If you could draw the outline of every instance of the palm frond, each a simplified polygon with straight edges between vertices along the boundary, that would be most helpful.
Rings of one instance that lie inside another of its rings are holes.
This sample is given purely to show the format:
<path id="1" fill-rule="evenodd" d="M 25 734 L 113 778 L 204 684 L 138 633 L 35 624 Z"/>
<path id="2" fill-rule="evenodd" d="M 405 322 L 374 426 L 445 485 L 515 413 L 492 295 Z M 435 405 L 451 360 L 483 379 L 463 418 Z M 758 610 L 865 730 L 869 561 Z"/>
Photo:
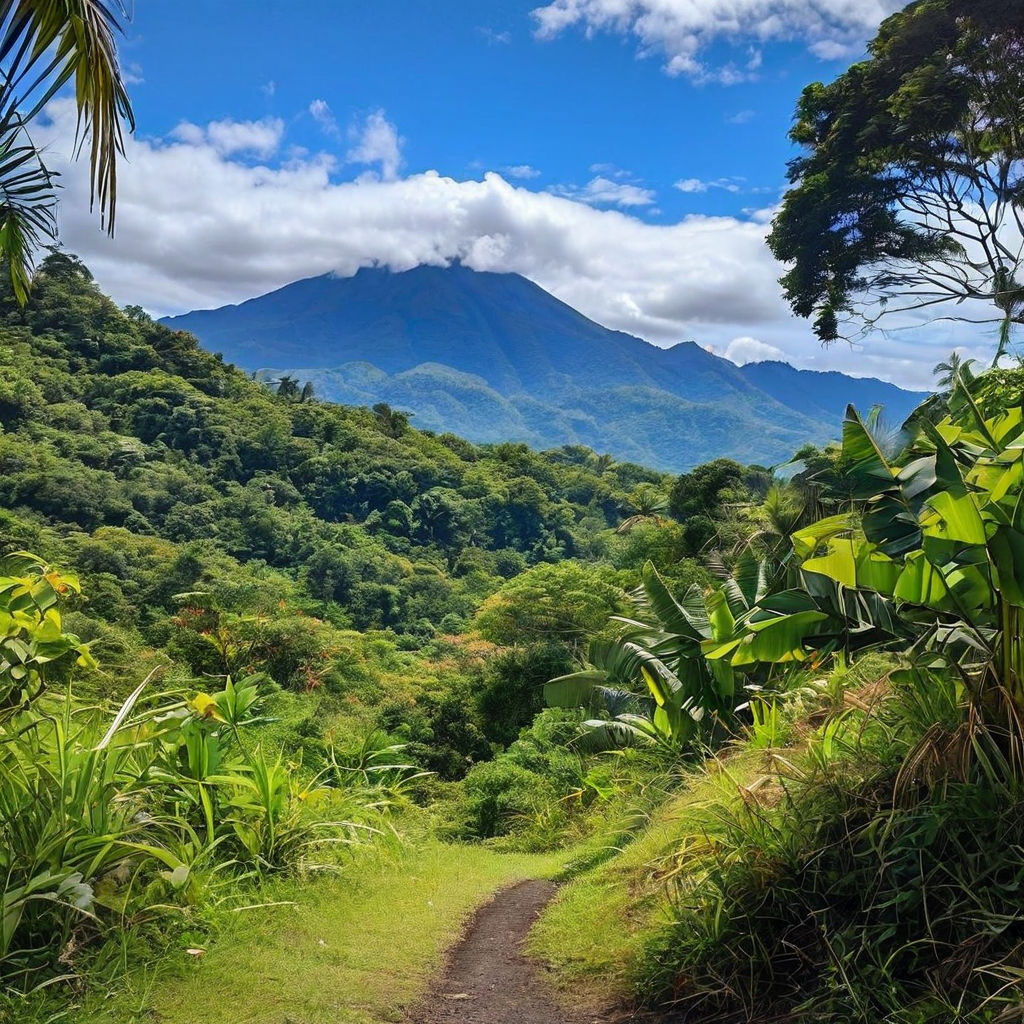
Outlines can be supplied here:
<path id="1" fill-rule="evenodd" d="M 118 158 L 124 153 L 123 124 L 134 130 L 134 117 L 117 59 L 115 37 L 126 11 L 99 0 L 0 0 L 0 258 L 7 261 L 14 295 L 21 304 L 26 301 L 32 273 L 34 253 L 57 236 L 55 176 L 46 166 L 28 131 L 28 125 L 66 84 L 72 83 L 78 114 L 75 148 L 76 158 L 88 146 L 90 162 L 90 208 L 98 206 L 102 225 L 112 234 L 115 220 Z"/>

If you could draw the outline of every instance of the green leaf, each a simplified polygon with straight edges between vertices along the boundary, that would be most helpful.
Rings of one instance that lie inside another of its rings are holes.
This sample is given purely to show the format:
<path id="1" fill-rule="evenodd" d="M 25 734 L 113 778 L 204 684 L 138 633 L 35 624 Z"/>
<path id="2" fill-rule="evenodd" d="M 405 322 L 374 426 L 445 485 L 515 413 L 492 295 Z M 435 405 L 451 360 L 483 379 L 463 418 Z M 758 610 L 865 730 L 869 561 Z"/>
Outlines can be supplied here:
<path id="1" fill-rule="evenodd" d="M 792 534 L 793 549 L 798 559 L 805 559 L 814 555 L 821 545 L 841 534 L 854 530 L 857 525 L 857 517 L 850 512 L 822 519 Z"/>
<path id="2" fill-rule="evenodd" d="M 1017 530 L 1006 526 L 999 526 L 989 541 L 988 548 L 998 576 L 998 588 L 1004 600 L 1015 606 L 1024 608 L 1024 534 Z"/>
<path id="3" fill-rule="evenodd" d="M 984 524 L 973 494 L 969 492 L 956 496 L 947 491 L 940 491 L 927 500 L 925 513 L 921 517 L 922 532 L 927 536 L 969 544 L 980 545 L 986 543 L 986 533 Z"/>
<path id="4" fill-rule="evenodd" d="M 898 601 L 940 609 L 945 608 L 948 603 L 949 591 L 941 572 L 928 561 L 923 551 L 918 551 L 908 556 L 894 589 L 894 597 Z"/>
<path id="5" fill-rule="evenodd" d="M 647 561 L 642 570 L 642 581 L 645 594 L 648 603 L 665 630 L 674 634 L 690 637 L 698 641 L 704 638 L 708 629 L 705 618 L 701 622 L 701 617 L 693 614 L 693 609 L 677 602 L 660 576 L 652 562 Z"/>

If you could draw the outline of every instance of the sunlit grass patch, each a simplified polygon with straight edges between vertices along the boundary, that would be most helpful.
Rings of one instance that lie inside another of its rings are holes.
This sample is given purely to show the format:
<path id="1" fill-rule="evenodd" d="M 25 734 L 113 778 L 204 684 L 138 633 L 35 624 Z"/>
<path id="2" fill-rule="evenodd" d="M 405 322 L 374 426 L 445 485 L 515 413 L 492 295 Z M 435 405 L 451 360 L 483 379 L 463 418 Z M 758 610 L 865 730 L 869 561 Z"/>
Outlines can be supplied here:
<path id="1" fill-rule="evenodd" d="M 469 914 L 496 889 L 519 879 L 555 875 L 565 855 L 499 854 L 480 846 L 454 846 L 427 841 L 415 849 L 364 852 L 340 877 L 275 885 L 272 899 L 293 904 L 232 913 L 210 947 L 200 956 L 181 948 L 167 957 L 156 980 L 138 974 L 123 997 L 108 1006 L 94 1004 L 75 1018 L 83 1024 L 159 1021 L 166 1024 L 368 1024 L 397 1020 L 441 966 L 445 950 L 456 941 Z"/>
<path id="2" fill-rule="evenodd" d="M 742 801 L 742 792 L 764 774 L 765 756 L 763 751 L 739 749 L 723 759 L 713 759 L 685 774 L 682 789 L 659 806 L 641 826 L 608 840 L 619 845 L 619 852 L 567 882 L 530 933 L 529 952 L 554 966 L 558 985 L 597 1004 L 629 1000 L 645 942 L 671 919 L 668 908 L 666 882 L 679 868 L 679 853 L 689 842 L 700 840 L 713 806 Z"/>

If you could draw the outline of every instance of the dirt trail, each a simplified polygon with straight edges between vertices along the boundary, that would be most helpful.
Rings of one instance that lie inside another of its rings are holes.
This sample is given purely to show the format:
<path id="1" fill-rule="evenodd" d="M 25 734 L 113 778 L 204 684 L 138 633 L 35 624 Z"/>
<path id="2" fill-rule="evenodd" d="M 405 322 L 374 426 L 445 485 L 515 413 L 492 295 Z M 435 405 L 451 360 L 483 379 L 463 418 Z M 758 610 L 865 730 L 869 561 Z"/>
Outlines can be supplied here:
<path id="1" fill-rule="evenodd" d="M 592 1024 L 602 1024 L 611 1019 L 582 1011 L 566 1011 L 556 1006 L 536 966 L 523 953 L 523 944 L 530 928 L 542 909 L 555 893 L 555 886 L 548 881 L 531 880 L 501 891 L 474 916 L 464 937 L 451 953 L 446 972 L 409 1016 L 408 1024 Z"/>

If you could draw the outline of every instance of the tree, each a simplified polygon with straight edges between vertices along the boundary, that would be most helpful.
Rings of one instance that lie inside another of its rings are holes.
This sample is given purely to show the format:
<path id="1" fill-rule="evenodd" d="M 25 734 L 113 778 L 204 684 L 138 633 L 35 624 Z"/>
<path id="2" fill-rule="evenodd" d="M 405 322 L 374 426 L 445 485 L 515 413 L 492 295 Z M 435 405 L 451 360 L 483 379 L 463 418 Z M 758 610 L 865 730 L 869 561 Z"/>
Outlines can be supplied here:
<path id="1" fill-rule="evenodd" d="M 617 584 L 615 571 L 568 561 L 535 566 L 509 581 L 496 593 L 484 602 L 476 616 L 476 626 L 485 638 L 499 644 L 508 645 L 523 643 L 559 641 L 576 646 L 588 636 L 604 628 L 610 615 L 624 609 L 625 595 Z"/>
<path id="2" fill-rule="evenodd" d="M 117 158 L 123 153 L 122 122 L 135 129 L 131 106 L 117 61 L 114 37 L 119 28 L 118 13 L 106 0 L 8 0 L 0 5 L 0 239 L 0 256 L 6 263 L 15 296 L 23 305 L 29 290 L 34 254 L 47 240 L 56 240 L 56 198 L 54 178 L 29 134 L 28 125 L 63 87 L 72 81 L 80 121 L 76 148 L 79 152 L 89 143 L 91 205 L 98 205 L 103 224 L 112 233 L 115 219 Z"/>
<path id="3" fill-rule="evenodd" d="M 768 239 L 774 255 L 791 266 L 781 283 L 796 314 L 814 318 L 815 331 L 825 343 L 839 338 L 847 322 L 871 326 L 885 313 L 929 308 L 940 314 L 951 303 L 971 303 L 981 321 L 1002 324 L 998 355 L 1004 350 L 1012 324 L 1024 322 L 1020 237 L 1024 221 L 1024 6 L 999 0 L 918 0 L 884 21 L 865 61 L 854 65 L 830 85 L 812 84 L 801 95 L 790 137 L 806 151 L 791 163 L 788 175 L 791 185 Z"/>
<path id="4" fill-rule="evenodd" d="M 374 405 L 372 410 L 377 424 L 382 433 L 391 438 L 400 438 L 409 428 L 409 414 L 393 409 L 386 403 L 381 402 Z"/>
<path id="5" fill-rule="evenodd" d="M 630 514 L 617 528 L 618 534 L 627 533 L 640 523 L 650 521 L 660 521 L 662 514 L 668 509 L 668 501 L 664 493 L 656 485 L 649 483 L 640 483 L 629 495 L 627 501 Z"/>
<path id="6" fill-rule="evenodd" d="M 668 510 L 678 520 L 685 523 L 691 518 L 700 515 L 713 518 L 720 514 L 722 503 L 731 497 L 748 496 L 743 486 L 745 470 L 739 463 L 727 458 L 720 458 L 698 466 L 690 472 L 679 476 L 673 484 L 668 498 Z"/>
<path id="7" fill-rule="evenodd" d="M 952 391 L 958 377 L 974 362 L 970 359 L 964 360 L 957 350 L 953 350 L 948 357 L 933 368 L 933 373 L 936 377 L 936 386 L 941 393 L 948 393 Z"/>

